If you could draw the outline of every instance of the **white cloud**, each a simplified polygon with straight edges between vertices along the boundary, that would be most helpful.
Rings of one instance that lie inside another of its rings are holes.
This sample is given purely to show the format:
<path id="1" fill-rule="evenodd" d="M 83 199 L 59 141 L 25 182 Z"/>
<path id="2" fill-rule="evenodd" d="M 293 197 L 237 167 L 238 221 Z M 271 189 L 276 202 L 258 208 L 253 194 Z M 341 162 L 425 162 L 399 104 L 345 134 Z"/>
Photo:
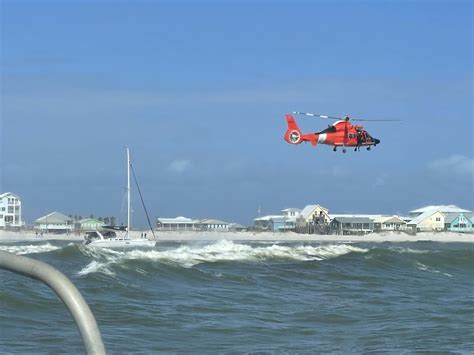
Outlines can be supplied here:
<path id="1" fill-rule="evenodd" d="M 474 159 L 472 158 L 457 154 L 454 154 L 447 158 L 435 160 L 428 165 L 430 169 L 440 172 L 449 173 L 453 173 L 461 175 L 469 174 L 470 175 L 474 175 Z"/>
<path id="2" fill-rule="evenodd" d="M 191 161 L 189 160 L 175 160 L 171 162 L 167 169 L 167 170 L 171 172 L 180 174 L 191 168 Z"/>

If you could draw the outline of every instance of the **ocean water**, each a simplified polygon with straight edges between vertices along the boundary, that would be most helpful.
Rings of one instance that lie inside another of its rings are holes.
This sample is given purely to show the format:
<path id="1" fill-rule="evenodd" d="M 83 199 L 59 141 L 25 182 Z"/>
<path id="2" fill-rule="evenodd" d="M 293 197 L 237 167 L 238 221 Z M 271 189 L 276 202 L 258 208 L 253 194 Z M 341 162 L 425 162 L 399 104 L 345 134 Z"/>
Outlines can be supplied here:
<path id="1" fill-rule="evenodd" d="M 472 244 L 419 242 L 415 243 L 346 243 L 260 242 L 244 243 L 221 240 L 217 242 L 160 243 L 154 250 L 115 251 L 111 250 L 92 250 L 79 244 L 49 241 L 0 244 L 0 249 L 31 257 L 51 264 L 69 277 L 87 300 L 97 320 L 108 353 L 317 353 L 321 352 L 350 353 L 372 352 L 379 353 L 436 352 L 474 353 L 474 250 Z M 0 270 L 0 353 L 37 354 L 84 353 L 84 348 L 79 333 L 67 310 L 50 289 L 37 281 Z"/>

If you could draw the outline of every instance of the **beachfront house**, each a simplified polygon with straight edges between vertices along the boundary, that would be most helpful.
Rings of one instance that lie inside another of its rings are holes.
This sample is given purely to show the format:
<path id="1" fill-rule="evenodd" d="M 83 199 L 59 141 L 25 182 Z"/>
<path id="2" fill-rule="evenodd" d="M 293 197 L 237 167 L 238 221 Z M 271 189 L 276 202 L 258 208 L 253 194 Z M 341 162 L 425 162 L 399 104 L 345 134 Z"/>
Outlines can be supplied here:
<path id="1" fill-rule="evenodd" d="M 229 223 L 220 220 L 214 219 L 201 219 L 203 220 L 199 220 L 196 224 L 196 227 L 201 230 L 208 231 L 228 231 L 229 229 Z"/>
<path id="2" fill-rule="evenodd" d="M 317 204 L 313 205 L 308 205 L 303 208 L 300 213 L 297 219 L 297 226 L 302 227 L 312 224 L 329 224 L 330 222 L 329 210 Z"/>
<path id="3" fill-rule="evenodd" d="M 474 233 L 474 213 L 466 213 L 450 213 L 446 215 L 444 220 L 445 226 L 445 230 L 455 232 L 470 233 Z"/>
<path id="4" fill-rule="evenodd" d="M 229 227 L 229 231 L 234 232 L 240 232 L 247 231 L 248 229 L 247 227 L 241 224 L 237 223 L 230 223 L 228 229 Z"/>
<path id="5" fill-rule="evenodd" d="M 281 215 L 267 215 L 269 216 L 265 216 L 259 217 L 254 219 L 254 228 L 255 230 L 264 231 L 274 231 L 278 230 L 279 227 L 284 225 L 284 217 Z"/>
<path id="6" fill-rule="evenodd" d="M 401 217 L 397 216 L 393 215 L 395 216 L 381 216 L 374 219 L 374 230 L 377 231 L 403 231 L 407 229 L 407 222 L 403 219 Z"/>
<path id="7" fill-rule="evenodd" d="M 73 230 L 74 226 L 74 220 L 71 218 L 61 213 L 57 212 L 53 212 L 39 218 L 35 222 L 35 229 L 39 232 L 45 232 L 49 233 L 62 234 L 69 233 Z"/>
<path id="8" fill-rule="evenodd" d="M 0 228 L 3 229 L 19 228 L 24 225 L 24 221 L 22 221 L 22 215 L 21 200 L 19 196 L 13 193 L 9 192 L 4 193 L 0 194 Z"/>
<path id="9" fill-rule="evenodd" d="M 199 221 L 188 218 L 186 217 L 180 216 L 173 218 L 165 218 L 161 217 L 157 218 L 156 227 L 157 225 L 157 230 L 166 231 L 193 231 L 198 230 L 198 225 L 197 227 Z"/>
<path id="10" fill-rule="evenodd" d="M 254 219 L 254 229 L 263 231 L 282 232 L 288 231 L 295 230 L 297 224 L 297 220 L 300 215 L 300 210 L 296 208 L 289 208 L 281 210 L 282 214 L 278 215 L 271 215 L 259 217 Z"/>
<path id="11" fill-rule="evenodd" d="M 374 231 L 374 221 L 372 218 L 364 217 L 350 216 L 346 217 L 342 216 L 337 216 L 339 217 L 334 217 L 330 223 L 330 227 L 331 233 L 335 234 L 346 235 L 357 235 L 370 233 Z"/>
<path id="12" fill-rule="evenodd" d="M 74 223 L 74 228 L 76 232 L 83 232 L 101 230 L 105 223 L 95 218 L 86 218 L 78 221 Z"/>
<path id="13" fill-rule="evenodd" d="M 439 211 L 435 211 L 427 210 L 413 219 L 406 225 L 414 231 L 417 232 L 443 231 L 445 227 L 445 219 L 444 214 Z"/>

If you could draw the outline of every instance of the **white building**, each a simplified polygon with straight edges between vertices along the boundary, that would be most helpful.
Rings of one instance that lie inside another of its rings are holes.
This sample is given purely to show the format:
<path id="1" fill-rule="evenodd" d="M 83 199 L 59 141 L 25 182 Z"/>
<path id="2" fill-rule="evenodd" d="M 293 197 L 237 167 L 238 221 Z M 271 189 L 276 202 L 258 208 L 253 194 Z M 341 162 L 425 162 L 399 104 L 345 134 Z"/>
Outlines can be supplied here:
<path id="1" fill-rule="evenodd" d="M 22 220 L 21 200 L 19 196 L 11 192 L 7 192 L 0 194 L 0 228 L 9 228 L 13 227 L 15 228 L 20 227 L 25 224 Z"/>

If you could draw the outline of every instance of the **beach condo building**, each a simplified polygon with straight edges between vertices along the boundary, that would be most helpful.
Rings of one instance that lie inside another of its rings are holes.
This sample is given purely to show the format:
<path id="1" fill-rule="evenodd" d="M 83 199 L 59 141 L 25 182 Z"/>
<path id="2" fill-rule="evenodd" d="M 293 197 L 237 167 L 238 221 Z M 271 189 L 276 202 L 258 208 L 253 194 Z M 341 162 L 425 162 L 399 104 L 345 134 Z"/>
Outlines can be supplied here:
<path id="1" fill-rule="evenodd" d="M 57 212 L 53 212 L 39 218 L 35 222 L 35 229 L 39 232 L 51 233 L 58 234 L 69 234 L 74 228 L 74 220 L 71 218 L 61 213 Z"/>
<path id="2" fill-rule="evenodd" d="M 461 213 L 450 213 L 445 216 L 445 230 L 453 232 L 470 233 L 474 233 L 474 213 L 467 213 L 463 212 Z"/>
<path id="3" fill-rule="evenodd" d="M 156 222 L 157 230 L 166 231 L 193 231 L 198 230 L 198 221 L 188 218 L 181 216 L 174 218 L 168 218 L 158 217 Z"/>
<path id="4" fill-rule="evenodd" d="M 19 228 L 24 225 L 22 218 L 21 200 L 19 196 L 11 192 L 8 192 L 0 194 L 0 228 L 4 229 L 8 229 L 12 228 L 14 229 Z"/>

